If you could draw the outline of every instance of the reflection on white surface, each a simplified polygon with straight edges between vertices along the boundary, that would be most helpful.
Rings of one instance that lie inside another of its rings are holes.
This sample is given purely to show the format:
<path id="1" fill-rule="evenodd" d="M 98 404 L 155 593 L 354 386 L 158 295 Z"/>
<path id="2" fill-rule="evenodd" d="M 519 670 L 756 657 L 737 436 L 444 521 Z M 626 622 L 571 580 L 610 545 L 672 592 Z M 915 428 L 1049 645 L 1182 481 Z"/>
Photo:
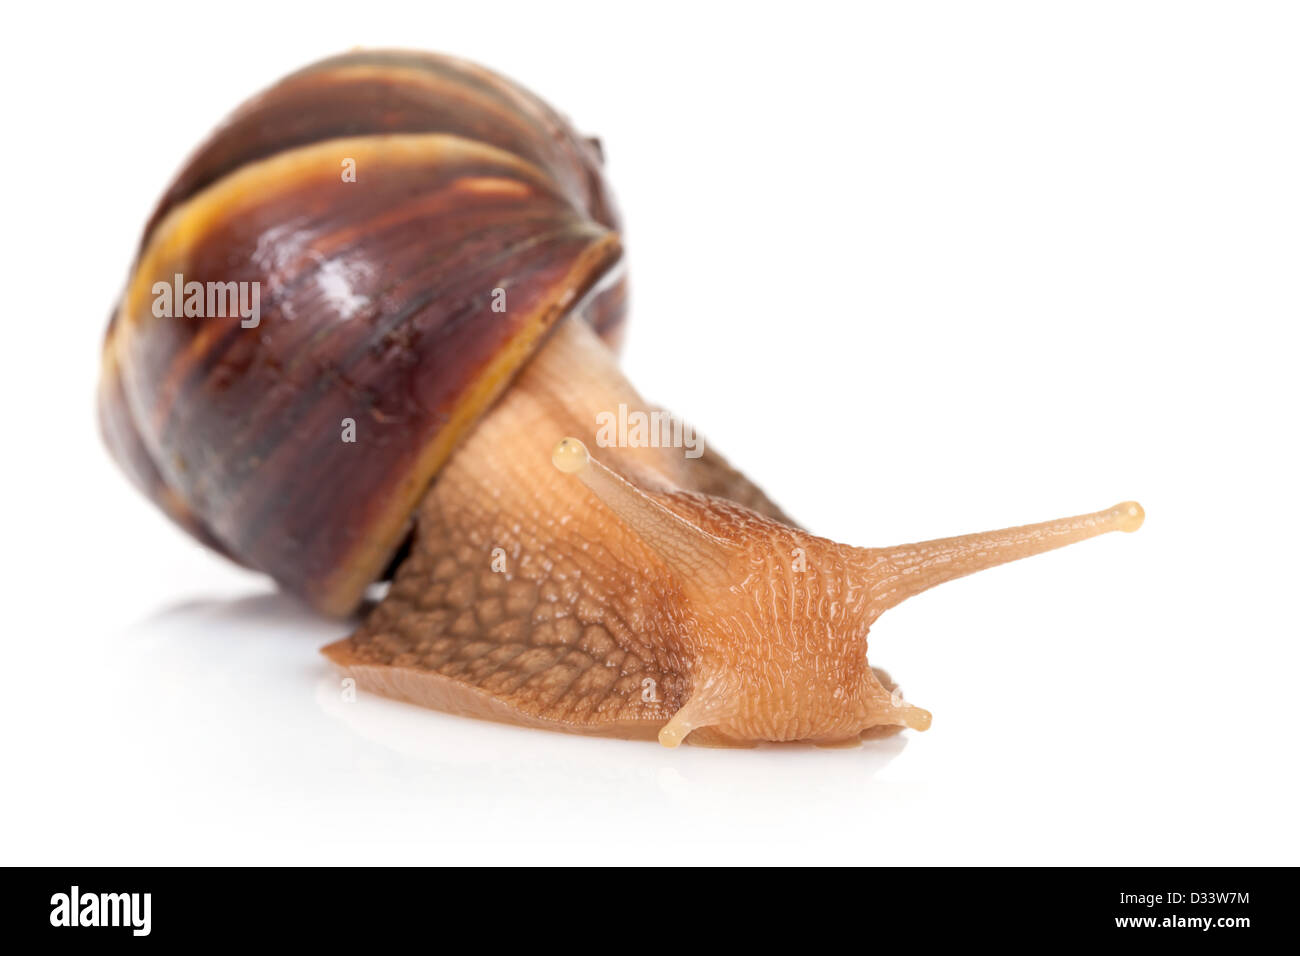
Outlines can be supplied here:
<path id="1" fill-rule="evenodd" d="M 1062 655 L 1027 632 L 992 656 L 961 642 L 910 654 L 916 633 L 934 641 L 974 606 L 990 616 L 1001 599 L 994 588 L 983 606 L 958 586 L 952 605 L 925 601 L 880 630 L 881 658 L 923 678 L 927 704 L 937 699 L 935 728 L 835 750 L 790 746 L 719 750 L 566 735 L 457 717 L 362 693 L 345 703 L 339 677 L 317 651 L 353 625 L 319 618 L 290 597 L 231 584 L 232 594 L 175 603 L 108 637 L 87 628 L 61 643 L 56 685 L 46 672 L 17 662 L 24 676 L 5 700 L 14 767 L 42 767 L 40 775 L 16 774 L 8 796 L 11 818 L 44 821 L 20 831 L 10 843 L 13 860 L 50 863 L 445 862 L 760 863 L 813 856 L 822 861 L 889 864 L 988 860 L 1097 862 L 1204 859 L 1204 843 L 1188 843 L 1186 834 L 1246 799 L 1267 815 L 1292 799 L 1286 787 L 1259 790 L 1249 730 L 1170 718 L 1196 712 L 1195 661 L 1174 672 L 1156 636 L 1134 679 L 1159 689 L 1159 696 L 1123 696 L 1125 673 L 1107 673 L 1111 694 L 1126 707 L 1078 712 Z M 1055 623 L 1058 640 L 1074 645 L 1097 624 L 1081 616 L 1078 635 Z M 990 696 L 980 688 L 993 672 L 1016 694 Z M 1257 846 L 1260 853 L 1295 842 L 1293 832 Z M 1134 826 L 1133 807 L 1162 807 Z M 1233 859 L 1232 843 L 1223 843 L 1216 858 Z"/>
<path id="2" fill-rule="evenodd" d="M 187 834 L 175 847 L 221 859 L 236 859 L 251 839 L 261 851 L 310 859 L 360 850 L 377 842 L 397 859 L 431 859 L 421 843 L 437 845 L 437 858 L 488 860 L 519 842 L 558 845 L 561 854 L 583 848 L 616 862 L 638 852 L 663 863 L 665 826 L 679 839 L 704 839 L 759 827 L 766 839 L 787 840 L 836 818 L 846 801 L 879 808 L 903 800 L 908 786 L 880 781 L 879 774 L 909 745 L 905 736 L 869 742 L 859 749 L 825 750 L 803 746 L 719 750 L 566 735 L 457 717 L 363 693 L 345 703 L 339 678 L 317 650 L 348 631 L 349 624 L 322 620 L 283 594 L 261 593 L 232 599 L 196 599 L 171 606 L 132 626 L 100 663 L 102 684 L 113 687 L 101 718 L 112 739 L 129 741 L 130 763 L 102 767 L 105 781 L 138 811 L 144 792 L 155 821 L 171 820 Z M 601 836 L 610 832 L 642 836 L 620 847 Z M 734 852 L 762 859 L 759 843 Z"/>
<path id="3" fill-rule="evenodd" d="M 353 733 L 415 764 L 435 767 L 440 772 L 466 774 L 488 762 L 526 769 L 527 774 L 562 778 L 575 773 L 590 781 L 632 768 L 641 786 L 656 786 L 668 799 L 698 801 L 733 788 L 743 790 L 760 787 L 770 795 L 801 796 L 806 794 L 807 782 L 799 777 L 813 763 L 821 780 L 860 788 L 907 746 L 904 735 L 868 742 L 850 757 L 851 747 L 828 751 L 802 745 L 733 750 L 692 748 L 668 750 L 654 741 L 633 741 L 558 734 L 548 731 L 487 722 L 437 712 L 363 692 L 348 695 L 337 676 L 327 675 L 316 684 L 316 702 L 326 714 L 344 723 Z"/>

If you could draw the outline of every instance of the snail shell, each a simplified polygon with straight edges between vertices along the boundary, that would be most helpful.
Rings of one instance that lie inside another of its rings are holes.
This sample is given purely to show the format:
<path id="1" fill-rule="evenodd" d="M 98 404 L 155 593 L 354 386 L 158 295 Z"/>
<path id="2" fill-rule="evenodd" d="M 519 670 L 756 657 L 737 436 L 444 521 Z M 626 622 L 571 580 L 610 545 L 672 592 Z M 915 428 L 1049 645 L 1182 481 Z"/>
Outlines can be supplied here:
<path id="1" fill-rule="evenodd" d="M 535 96 L 486 69 L 450 57 L 407 52 L 357 52 L 325 60 L 288 77 L 239 108 L 187 162 L 153 213 L 105 340 L 99 402 L 101 428 L 114 457 L 144 492 L 197 538 L 251 568 L 260 569 L 326 613 L 347 614 L 382 573 L 408 534 L 418 501 L 455 445 L 503 390 L 551 326 L 579 312 L 608 342 L 616 340 L 626 307 L 617 216 L 601 173 L 599 149 Z M 193 282 L 208 290 L 199 305 L 213 305 L 210 283 L 248 283 L 258 296 L 257 322 L 229 308 L 201 318 L 179 314 Z M 345 418 L 366 432 L 363 455 L 339 437 Z M 172 315 L 157 315 L 159 293 L 178 284 Z"/>

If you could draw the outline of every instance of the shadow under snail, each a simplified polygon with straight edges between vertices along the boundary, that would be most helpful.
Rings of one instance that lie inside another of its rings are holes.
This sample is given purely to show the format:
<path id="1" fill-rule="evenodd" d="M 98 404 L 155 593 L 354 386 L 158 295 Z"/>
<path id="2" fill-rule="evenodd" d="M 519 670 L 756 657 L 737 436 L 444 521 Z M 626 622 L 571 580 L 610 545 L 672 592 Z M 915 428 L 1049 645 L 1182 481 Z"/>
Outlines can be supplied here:
<path id="1" fill-rule="evenodd" d="M 599 414 L 620 408 L 653 412 L 619 372 L 614 353 L 627 306 L 618 218 L 601 170 L 600 150 L 539 99 L 501 76 L 461 60 L 423 53 L 356 51 L 306 67 L 241 106 L 188 160 L 152 215 L 105 341 L 98 412 L 108 447 L 135 483 L 181 526 L 229 558 L 266 573 L 325 614 L 354 614 L 371 584 L 392 575 L 390 588 L 353 635 L 323 650 L 360 687 L 446 711 L 564 731 L 719 745 L 798 740 L 834 745 L 900 727 L 927 729 L 931 718 L 867 662 L 867 629 L 890 606 L 946 580 L 1115 530 L 1136 531 L 1144 517 L 1137 503 L 1025 527 L 885 548 L 853 548 L 804 532 L 711 449 L 694 459 L 670 447 L 602 447 L 592 440 Z M 255 322 L 230 304 L 254 289 Z"/>

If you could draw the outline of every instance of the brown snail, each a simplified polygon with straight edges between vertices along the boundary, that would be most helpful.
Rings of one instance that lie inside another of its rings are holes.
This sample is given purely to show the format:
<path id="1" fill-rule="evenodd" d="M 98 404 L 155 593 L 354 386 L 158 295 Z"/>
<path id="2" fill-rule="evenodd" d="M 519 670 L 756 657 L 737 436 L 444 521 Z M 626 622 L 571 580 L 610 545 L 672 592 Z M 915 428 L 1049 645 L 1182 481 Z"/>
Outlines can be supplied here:
<path id="1" fill-rule="evenodd" d="M 354 635 L 324 649 L 328 658 L 365 688 L 449 711 L 576 732 L 734 745 L 763 740 L 849 741 L 879 728 L 928 727 L 930 719 L 867 664 L 867 628 L 889 606 L 943 581 L 1112 530 L 1136 530 L 1144 517 L 1136 503 L 1042 524 L 883 549 L 851 548 L 804 532 L 711 450 L 692 458 L 657 441 L 596 441 L 599 417 L 630 409 L 654 427 L 670 426 L 620 375 L 613 353 L 626 307 L 618 218 L 603 178 L 599 150 L 540 100 L 496 74 L 462 61 L 423 53 L 355 52 L 306 67 L 239 108 L 188 161 L 152 216 L 105 342 L 99 417 L 110 450 L 137 485 L 188 531 L 236 561 L 263 571 L 325 613 L 349 615 L 400 555 L 390 589 Z"/>

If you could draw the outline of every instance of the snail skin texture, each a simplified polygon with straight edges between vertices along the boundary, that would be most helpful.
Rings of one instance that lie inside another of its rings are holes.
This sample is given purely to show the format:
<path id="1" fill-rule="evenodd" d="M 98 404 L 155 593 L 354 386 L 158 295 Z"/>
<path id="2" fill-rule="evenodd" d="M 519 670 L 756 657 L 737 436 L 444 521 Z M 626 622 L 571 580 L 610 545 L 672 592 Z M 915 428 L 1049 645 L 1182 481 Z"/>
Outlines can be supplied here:
<path id="1" fill-rule="evenodd" d="M 99 407 L 105 442 L 133 481 L 182 527 L 232 559 L 265 572 L 325 614 L 352 615 L 369 585 L 392 573 L 391 587 L 354 634 L 323 649 L 328 659 L 365 689 L 449 712 L 562 731 L 722 746 L 802 740 L 830 746 L 930 723 L 867 658 L 868 629 L 885 610 L 939 583 L 1111 531 L 1136 531 L 1144 516 L 1136 502 L 1046 523 L 886 548 L 856 548 L 806 533 L 711 449 L 652 442 L 597 443 L 601 416 L 657 414 L 620 374 L 614 353 L 627 306 L 618 216 L 603 175 L 599 148 L 533 95 L 494 73 L 460 60 L 423 53 L 357 51 L 302 69 L 240 107 L 189 160 L 154 213 L 106 337 Z M 256 324 L 236 313 L 184 318 L 157 315 L 154 290 L 181 281 L 251 284 L 261 293 Z"/>

